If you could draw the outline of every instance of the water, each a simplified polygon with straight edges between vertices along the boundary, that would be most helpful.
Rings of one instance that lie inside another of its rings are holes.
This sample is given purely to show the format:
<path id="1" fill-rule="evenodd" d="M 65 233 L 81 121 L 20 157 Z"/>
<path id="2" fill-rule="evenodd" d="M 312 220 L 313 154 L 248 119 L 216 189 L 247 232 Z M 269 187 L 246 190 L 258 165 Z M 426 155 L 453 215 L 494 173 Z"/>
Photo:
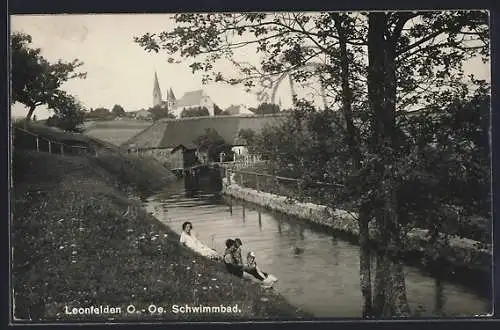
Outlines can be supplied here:
<path id="1" fill-rule="evenodd" d="M 183 182 L 179 180 L 178 185 L 173 184 L 169 189 L 151 197 L 145 202 L 145 206 L 154 216 L 177 232 L 181 233 L 181 226 L 184 221 L 191 221 L 196 234 L 201 241 L 220 252 L 224 251 L 224 241 L 228 238 L 241 238 L 243 242 L 242 255 L 244 259 L 248 251 L 254 251 L 259 266 L 262 270 L 273 274 L 279 278 L 275 289 L 292 304 L 319 317 L 361 317 L 361 295 L 359 281 L 359 247 L 337 237 L 304 221 L 279 214 L 239 201 L 228 202 L 209 194 L 202 194 L 186 197 Z M 443 314 L 447 316 L 466 316 L 483 315 L 489 312 L 488 299 L 480 296 L 473 291 L 457 284 L 433 278 L 413 267 L 405 267 L 408 300 L 412 311 L 420 310 L 423 315 Z M 294 247 L 301 249 L 303 253 L 295 254 Z"/>

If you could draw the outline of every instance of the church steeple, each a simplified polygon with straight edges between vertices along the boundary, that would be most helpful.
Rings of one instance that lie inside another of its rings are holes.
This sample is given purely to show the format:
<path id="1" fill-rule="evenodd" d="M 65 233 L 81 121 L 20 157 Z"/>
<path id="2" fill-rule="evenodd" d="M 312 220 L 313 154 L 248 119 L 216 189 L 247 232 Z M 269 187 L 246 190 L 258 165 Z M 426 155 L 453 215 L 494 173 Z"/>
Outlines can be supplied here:
<path id="1" fill-rule="evenodd" d="M 158 106 L 162 104 L 162 97 L 161 90 L 159 84 L 156 70 L 155 69 L 154 78 L 153 99 L 153 107 Z"/>

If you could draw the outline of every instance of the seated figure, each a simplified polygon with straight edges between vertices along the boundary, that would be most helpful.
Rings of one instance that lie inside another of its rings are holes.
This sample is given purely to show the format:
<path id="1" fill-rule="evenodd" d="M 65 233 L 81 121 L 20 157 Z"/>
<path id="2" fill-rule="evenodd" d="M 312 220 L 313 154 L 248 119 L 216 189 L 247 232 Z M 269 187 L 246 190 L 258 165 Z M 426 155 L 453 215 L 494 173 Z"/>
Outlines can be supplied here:
<path id="1" fill-rule="evenodd" d="M 185 222 L 182 226 L 183 230 L 180 237 L 180 243 L 189 248 L 202 255 L 211 259 L 219 259 L 220 257 L 216 251 L 212 249 L 205 245 L 201 242 L 193 235 L 191 231 L 193 227 L 191 222 Z"/>

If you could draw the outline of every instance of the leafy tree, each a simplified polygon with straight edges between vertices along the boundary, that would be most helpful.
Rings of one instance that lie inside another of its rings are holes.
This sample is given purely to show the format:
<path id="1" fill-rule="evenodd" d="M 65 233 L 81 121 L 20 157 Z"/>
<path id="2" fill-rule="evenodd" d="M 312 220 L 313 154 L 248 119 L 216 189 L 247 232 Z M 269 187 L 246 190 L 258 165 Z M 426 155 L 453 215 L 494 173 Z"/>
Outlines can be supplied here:
<path id="1" fill-rule="evenodd" d="M 221 115 L 223 111 L 220 107 L 215 104 L 214 105 L 214 115 Z"/>
<path id="2" fill-rule="evenodd" d="M 76 78 L 85 78 L 87 74 L 76 70 L 84 64 L 76 59 L 70 62 L 65 62 L 60 60 L 55 63 L 51 63 L 44 58 L 41 54 L 41 49 L 30 47 L 32 40 L 30 35 L 15 32 L 12 36 L 11 42 L 12 60 L 12 102 L 18 102 L 24 104 L 29 108 L 26 118 L 29 121 L 37 107 L 41 105 L 46 105 L 57 113 L 62 110 L 58 106 L 59 98 L 65 97 L 65 93 L 61 88 L 65 81 Z"/>
<path id="3" fill-rule="evenodd" d="M 279 106 L 277 104 L 263 103 L 262 102 L 253 112 L 256 114 L 262 115 L 263 114 L 273 114 L 279 112 L 280 110 Z"/>
<path id="4" fill-rule="evenodd" d="M 193 141 L 201 152 L 206 152 L 208 156 L 209 161 L 215 162 L 219 162 L 220 158 L 220 154 L 223 153 L 226 155 L 223 161 L 229 161 L 233 159 L 233 153 L 231 149 L 231 145 L 227 144 L 225 140 L 219 134 L 216 130 L 211 128 L 207 128 L 204 134 L 198 137 Z"/>
<path id="5" fill-rule="evenodd" d="M 244 139 L 248 146 L 249 145 L 253 145 L 256 135 L 255 131 L 251 129 L 242 129 L 238 132 L 238 136 L 243 139 Z"/>
<path id="6" fill-rule="evenodd" d="M 48 126 L 54 126 L 62 129 L 66 131 L 81 132 L 80 126 L 83 122 L 85 118 L 85 111 L 79 102 L 73 97 L 67 94 L 65 97 L 59 99 L 57 106 L 61 110 L 47 119 L 46 124 Z"/>
<path id="7" fill-rule="evenodd" d="M 100 119 L 102 120 L 107 119 L 111 119 L 113 116 L 109 109 L 101 107 L 95 109 L 90 111 L 87 115 L 87 118 L 92 119 Z"/>
<path id="8" fill-rule="evenodd" d="M 340 108 L 342 116 L 338 117 L 328 112 L 325 119 L 315 113 L 307 103 L 294 97 L 296 111 L 291 120 L 278 130 L 265 130 L 256 142 L 274 163 L 293 164 L 295 173 L 306 177 L 312 174 L 304 172 L 311 150 L 325 150 L 329 156 L 316 161 L 339 169 L 345 176 L 346 189 L 354 200 L 359 215 L 361 256 L 360 273 L 363 298 L 363 315 L 407 315 L 409 311 L 406 295 L 406 287 L 399 256 L 404 247 L 403 236 L 414 225 L 406 215 L 416 208 L 397 198 L 396 189 L 410 181 L 408 173 L 426 166 L 408 141 L 417 137 L 405 136 L 407 128 L 395 113 L 413 110 L 417 106 L 446 108 L 452 105 L 452 95 L 467 101 L 476 90 L 487 86 L 472 77 L 464 84 L 463 62 L 477 55 L 488 61 L 488 17 L 486 12 L 472 11 L 440 12 L 350 13 L 302 13 L 180 14 L 173 17 L 178 26 L 174 30 L 157 35 L 147 34 L 135 40 L 148 51 L 165 51 L 173 56 L 178 55 L 189 61 L 193 71 L 204 71 L 204 81 L 216 81 L 243 85 L 248 89 L 263 87 L 259 93 L 262 102 L 272 102 L 279 83 L 287 76 L 296 84 L 318 80 L 325 93 L 326 104 L 332 108 Z M 253 46 L 261 55 L 260 67 L 231 60 L 237 70 L 235 76 L 225 76 L 214 68 L 213 63 L 221 59 L 232 58 L 235 50 Z M 368 238 L 368 223 L 374 217 L 380 242 L 374 285 L 372 294 Z M 340 145 L 337 155 L 320 142 L 329 140 Z M 433 195 L 432 186 L 428 185 L 421 194 Z M 429 120 L 427 114 L 418 121 Z"/>
<path id="9" fill-rule="evenodd" d="M 112 109 L 111 112 L 111 113 L 117 117 L 121 117 L 125 115 L 125 111 L 121 105 L 115 104 Z"/>
<path id="10" fill-rule="evenodd" d="M 154 107 L 148 109 L 149 112 L 151 112 L 154 121 L 155 121 L 162 118 L 175 118 L 175 116 L 169 112 L 169 110 L 167 104 L 161 104 L 163 105 L 158 105 Z"/>
<path id="11" fill-rule="evenodd" d="M 205 107 L 194 107 L 192 108 L 187 108 L 182 111 L 180 115 L 181 118 L 192 117 L 210 116 L 209 110 Z"/>

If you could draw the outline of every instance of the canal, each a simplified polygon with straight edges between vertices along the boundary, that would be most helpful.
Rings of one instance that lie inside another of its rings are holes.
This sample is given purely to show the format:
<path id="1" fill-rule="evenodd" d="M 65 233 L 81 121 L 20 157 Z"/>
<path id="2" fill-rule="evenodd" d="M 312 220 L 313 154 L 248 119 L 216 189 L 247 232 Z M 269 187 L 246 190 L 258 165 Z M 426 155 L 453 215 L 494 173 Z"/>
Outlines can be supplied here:
<path id="1" fill-rule="evenodd" d="M 183 221 L 191 221 L 194 227 L 194 231 L 202 242 L 222 253 L 225 239 L 238 237 L 243 241 L 242 252 L 244 259 L 248 251 L 253 251 L 261 269 L 280 278 L 274 288 L 292 304 L 319 317 L 361 317 L 361 296 L 359 280 L 359 247 L 323 229 L 304 221 L 270 211 L 257 206 L 208 193 L 193 194 L 185 189 L 183 181 L 179 180 L 164 191 L 148 198 L 144 202 L 144 207 L 163 223 L 180 234 Z M 484 315 L 490 311 L 489 299 L 466 287 L 446 280 L 435 278 L 414 267 L 405 266 L 408 301 L 413 312 L 418 311 L 423 316 L 439 315 L 454 316 L 465 316 Z"/>

